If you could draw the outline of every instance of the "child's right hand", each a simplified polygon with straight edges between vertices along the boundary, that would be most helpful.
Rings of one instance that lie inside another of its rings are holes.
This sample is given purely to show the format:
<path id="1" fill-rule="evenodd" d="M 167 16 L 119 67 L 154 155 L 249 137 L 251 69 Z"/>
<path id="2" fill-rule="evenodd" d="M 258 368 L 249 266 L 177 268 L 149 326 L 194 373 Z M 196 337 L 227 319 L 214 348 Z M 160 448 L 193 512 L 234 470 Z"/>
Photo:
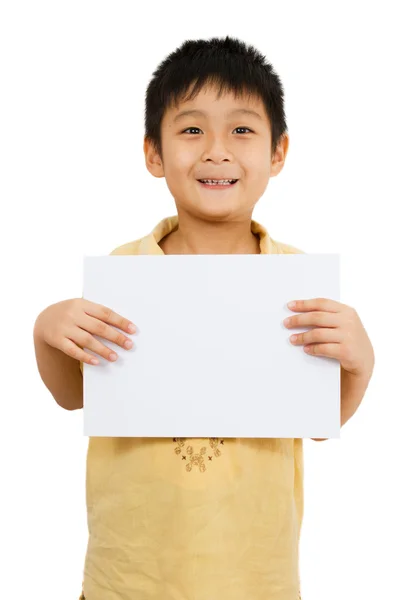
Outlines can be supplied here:
<path id="1" fill-rule="evenodd" d="M 136 327 L 129 321 L 105 306 L 80 298 L 75 298 L 62 301 L 48 306 L 38 317 L 35 324 L 35 332 L 49 345 L 82 362 L 90 364 L 98 364 L 99 360 L 83 350 L 83 347 L 87 348 L 102 357 L 111 361 L 116 360 L 117 355 L 101 342 L 95 338 L 93 334 L 111 341 L 126 349 L 130 349 L 133 345 L 132 341 L 123 333 L 115 330 L 113 325 L 128 333 L 135 333 Z M 133 325 L 133 330 L 129 329 L 129 324 Z M 125 343 L 131 344 L 125 348 Z"/>

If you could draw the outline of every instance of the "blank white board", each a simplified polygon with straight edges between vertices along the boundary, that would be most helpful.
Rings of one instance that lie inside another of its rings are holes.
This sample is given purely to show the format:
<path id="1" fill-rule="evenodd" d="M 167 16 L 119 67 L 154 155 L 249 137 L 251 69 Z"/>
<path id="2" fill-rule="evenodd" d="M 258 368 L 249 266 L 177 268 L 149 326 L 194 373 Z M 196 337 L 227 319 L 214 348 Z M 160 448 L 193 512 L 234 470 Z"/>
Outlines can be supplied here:
<path id="1" fill-rule="evenodd" d="M 337 359 L 307 355 L 301 346 L 293 346 L 289 340 L 291 334 L 310 330 L 313 326 L 288 329 L 282 324 L 285 318 L 296 313 L 287 308 L 288 301 L 323 297 L 339 301 L 339 254 L 261 255 L 173 255 L 97 256 L 84 258 L 84 298 L 108 307 L 135 323 L 139 333 L 129 336 L 134 343 L 134 349 L 126 350 L 107 340 L 97 337 L 120 356 L 114 363 L 98 356 L 100 365 L 84 365 L 84 436 L 145 437 L 340 438 L 340 364 Z"/>

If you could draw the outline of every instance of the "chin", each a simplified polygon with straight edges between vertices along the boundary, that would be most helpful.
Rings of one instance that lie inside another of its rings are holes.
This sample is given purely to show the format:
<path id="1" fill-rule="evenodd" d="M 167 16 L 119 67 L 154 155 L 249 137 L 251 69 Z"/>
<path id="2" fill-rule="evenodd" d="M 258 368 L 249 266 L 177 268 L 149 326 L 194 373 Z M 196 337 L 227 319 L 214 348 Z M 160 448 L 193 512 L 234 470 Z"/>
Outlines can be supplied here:
<path id="1" fill-rule="evenodd" d="M 228 202 L 213 202 L 213 203 L 201 201 L 195 205 L 192 205 L 188 210 L 195 214 L 197 213 L 200 217 L 212 220 L 225 220 L 230 217 L 244 213 L 243 212 L 243 208 L 237 202 L 233 202 L 231 200 Z"/>
<path id="2" fill-rule="evenodd" d="M 224 207 L 226 208 L 218 207 L 206 208 L 202 207 L 197 207 L 190 212 L 205 220 L 212 221 L 225 221 L 237 214 L 237 210 L 234 209 L 234 207 Z"/>

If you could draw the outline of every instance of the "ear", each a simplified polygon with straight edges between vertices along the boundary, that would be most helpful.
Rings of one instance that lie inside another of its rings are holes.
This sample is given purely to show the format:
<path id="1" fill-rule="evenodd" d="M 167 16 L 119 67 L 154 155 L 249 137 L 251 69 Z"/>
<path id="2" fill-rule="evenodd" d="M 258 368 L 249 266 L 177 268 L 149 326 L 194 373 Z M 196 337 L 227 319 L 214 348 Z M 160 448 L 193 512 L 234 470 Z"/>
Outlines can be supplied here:
<path id="1" fill-rule="evenodd" d="M 270 176 L 271 177 L 278 175 L 282 169 L 284 165 L 288 150 L 289 144 L 289 137 L 287 133 L 284 133 L 281 137 L 278 143 L 273 157 L 272 158 Z"/>
<path id="2" fill-rule="evenodd" d="M 155 177 L 159 178 L 164 177 L 164 170 L 161 158 L 155 149 L 153 143 L 149 139 L 145 137 L 144 140 L 143 148 L 145 159 L 146 166 L 149 172 Z"/>

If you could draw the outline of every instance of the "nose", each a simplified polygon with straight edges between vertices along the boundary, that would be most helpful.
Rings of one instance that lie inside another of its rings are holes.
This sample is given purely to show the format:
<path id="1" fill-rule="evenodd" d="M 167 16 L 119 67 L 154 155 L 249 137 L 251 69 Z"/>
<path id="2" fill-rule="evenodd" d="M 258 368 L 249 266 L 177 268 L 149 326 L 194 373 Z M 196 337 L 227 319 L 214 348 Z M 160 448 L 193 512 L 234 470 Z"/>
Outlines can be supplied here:
<path id="1" fill-rule="evenodd" d="M 206 148 L 203 153 L 202 157 L 203 161 L 210 160 L 216 163 L 219 163 L 225 161 L 229 161 L 233 159 L 233 155 L 229 150 L 226 145 L 221 139 L 220 137 L 214 137 L 209 139 L 211 140 L 206 143 Z"/>

